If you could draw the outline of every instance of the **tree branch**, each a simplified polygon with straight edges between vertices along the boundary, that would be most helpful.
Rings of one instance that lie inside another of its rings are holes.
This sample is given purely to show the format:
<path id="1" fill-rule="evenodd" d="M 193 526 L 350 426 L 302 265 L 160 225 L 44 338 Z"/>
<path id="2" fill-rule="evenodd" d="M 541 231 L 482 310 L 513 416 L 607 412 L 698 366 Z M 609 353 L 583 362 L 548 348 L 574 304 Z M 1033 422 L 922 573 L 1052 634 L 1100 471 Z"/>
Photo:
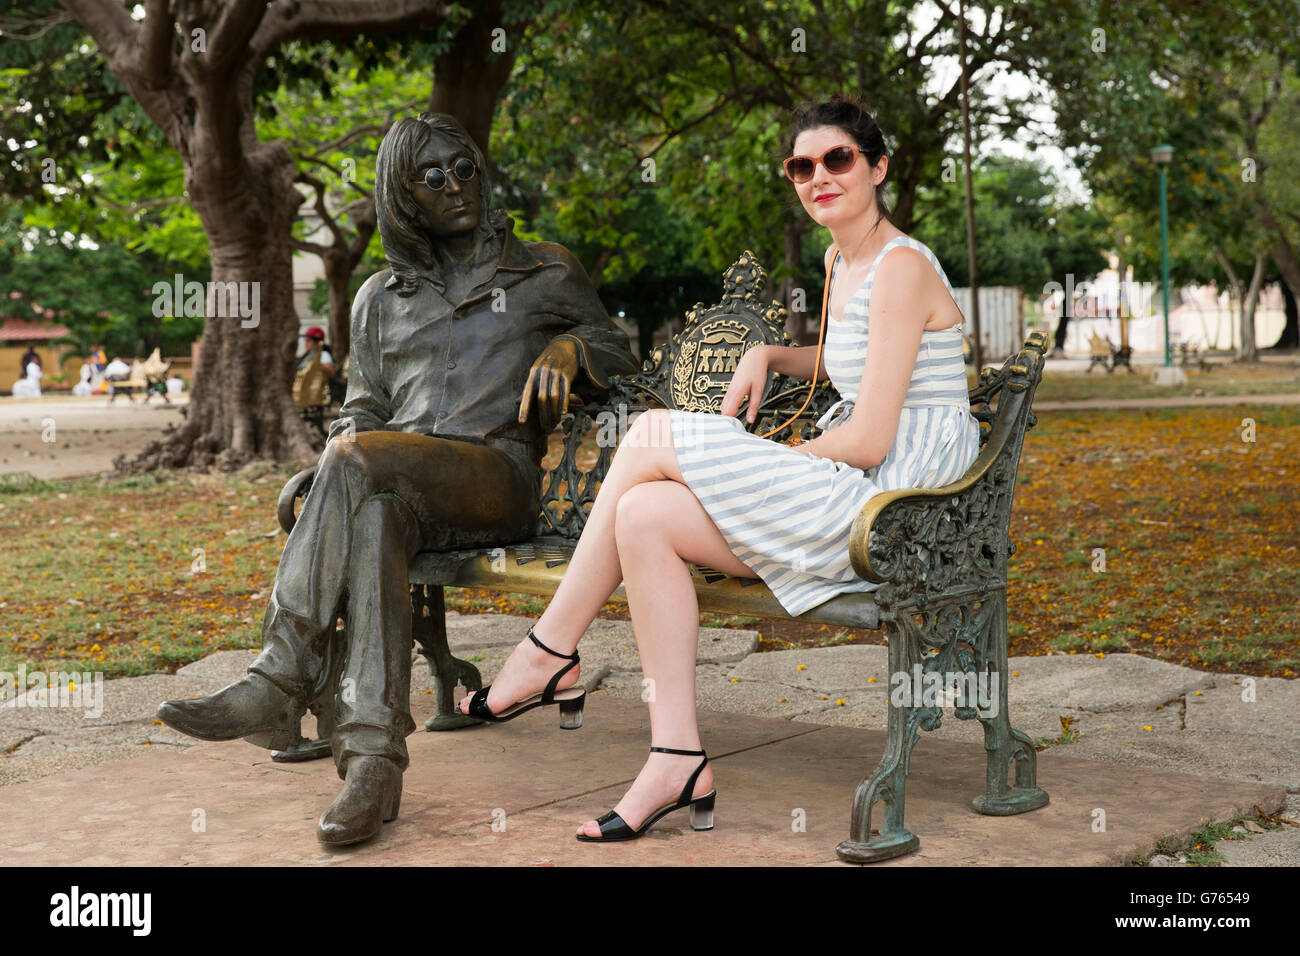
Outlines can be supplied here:
<path id="1" fill-rule="evenodd" d="M 307 173 L 299 171 L 295 177 L 295 182 L 305 183 L 313 188 L 316 196 L 314 208 L 323 225 L 327 227 L 333 236 L 335 245 L 346 247 L 347 241 L 340 228 L 326 206 L 326 188 L 323 182 Z"/>
<path id="2" fill-rule="evenodd" d="M 729 49 L 736 50 L 778 80 L 785 102 L 778 104 L 788 107 L 792 104 L 791 92 L 799 99 L 812 99 L 811 95 L 797 80 L 794 75 L 782 71 L 762 50 L 760 38 L 755 34 L 750 44 L 744 43 L 737 34 L 735 26 L 719 24 L 706 15 L 692 14 L 686 18 L 693 24 L 724 42 Z M 646 4 L 669 16 L 680 17 L 682 12 L 659 0 L 645 0 Z"/>
<path id="3" fill-rule="evenodd" d="M 51 13 L 28 20 L 12 16 L 3 20 L 0 24 L 7 38 L 29 41 L 39 39 L 51 30 L 64 23 L 72 22 L 72 17 L 66 11 Z M 31 28 L 35 31 L 31 33 L 24 33 L 16 32 L 22 28 Z"/>
<path id="4" fill-rule="evenodd" d="M 313 152 L 302 157 L 306 161 L 318 162 L 325 166 L 322 154 L 341 149 L 368 135 L 385 135 L 393 123 L 396 115 L 413 108 L 423 102 L 419 100 L 412 100 L 388 111 L 384 122 L 364 125 L 356 128 L 332 141 L 317 146 Z"/>
<path id="5" fill-rule="evenodd" d="M 208 45 L 212 73 L 219 76 L 229 76 L 248 54 L 248 45 L 270 8 L 264 0 L 227 0 L 227 5 L 221 14 Z"/>
<path id="6" fill-rule="evenodd" d="M 90 34 L 116 73 L 119 67 L 126 68 L 131 61 L 129 54 L 138 41 L 139 27 L 131 18 L 125 7 L 110 0 L 59 0 L 64 9 Z"/>
<path id="7" fill-rule="evenodd" d="M 140 29 L 143 35 L 138 66 L 144 84 L 151 89 L 158 89 L 165 85 L 170 69 L 173 51 L 174 22 L 170 13 L 168 0 L 146 0 L 146 16 Z"/>
<path id="8" fill-rule="evenodd" d="M 291 238 L 291 244 L 295 250 L 315 254 L 323 259 L 330 250 L 331 247 L 301 239 Z"/>
<path id="9" fill-rule="evenodd" d="M 413 28 L 433 28 L 448 20 L 448 4 L 434 0 L 276 0 L 268 8 L 250 42 L 251 62 L 255 68 L 280 46 L 292 40 L 309 39 L 351 38 L 358 33 L 378 33 Z"/>
<path id="10" fill-rule="evenodd" d="M 156 86 L 148 82 L 141 67 L 140 54 L 143 26 L 132 20 L 125 7 L 114 0 L 58 0 L 96 43 L 109 68 L 177 150 L 181 149 L 184 137 L 177 109 L 174 104 L 174 90 L 168 86 Z"/>
<path id="11" fill-rule="evenodd" d="M 1249 118 L 1252 131 L 1257 131 L 1266 120 L 1271 109 L 1281 92 L 1283 78 L 1286 74 L 1286 65 L 1283 57 L 1279 53 L 1277 65 L 1273 71 L 1273 78 L 1262 98 L 1258 107 Z"/>

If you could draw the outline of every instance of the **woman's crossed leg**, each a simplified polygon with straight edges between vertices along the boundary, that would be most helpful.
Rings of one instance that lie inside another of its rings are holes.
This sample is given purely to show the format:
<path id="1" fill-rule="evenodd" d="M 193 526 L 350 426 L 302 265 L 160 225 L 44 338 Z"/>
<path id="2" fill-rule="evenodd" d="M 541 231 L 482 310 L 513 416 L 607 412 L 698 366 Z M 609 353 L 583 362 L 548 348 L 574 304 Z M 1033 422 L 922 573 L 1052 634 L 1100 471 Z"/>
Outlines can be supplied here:
<path id="1" fill-rule="evenodd" d="M 625 587 L 648 688 L 653 745 L 678 749 L 701 750 L 695 715 L 695 668 L 699 613 L 687 561 L 739 577 L 758 577 L 757 573 L 734 555 L 704 507 L 684 483 L 677 462 L 667 410 L 657 409 L 641 414 L 617 448 L 559 588 L 533 629 L 539 640 L 559 653 L 570 654 L 620 581 Z M 655 753 L 616 809 L 635 830 L 652 810 L 676 799 L 700 758 Z M 487 705 L 495 712 L 541 691 L 557 669 L 557 659 L 525 640 L 518 645 L 492 685 Z M 696 782 L 695 794 L 704 794 L 712 787 L 712 771 L 707 767 Z M 575 667 L 560 681 L 557 690 L 576 684 L 579 669 Z M 599 837 L 599 829 L 590 821 L 582 832 Z M 468 710 L 468 694 L 461 702 L 462 711 Z"/>

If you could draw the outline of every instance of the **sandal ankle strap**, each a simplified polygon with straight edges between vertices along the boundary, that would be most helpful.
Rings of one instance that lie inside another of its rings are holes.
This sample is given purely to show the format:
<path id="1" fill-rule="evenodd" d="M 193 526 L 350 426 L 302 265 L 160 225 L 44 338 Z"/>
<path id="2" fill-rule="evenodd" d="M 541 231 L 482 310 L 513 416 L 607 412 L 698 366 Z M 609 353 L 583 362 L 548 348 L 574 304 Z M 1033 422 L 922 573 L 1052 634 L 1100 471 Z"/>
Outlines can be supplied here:
<path id="1" fill-rule="evenodd" d="M 572 655 L 565 655 L 551 649 L 542 643 L 535 635 L 531 627 L 526 635 L 535 645 L 550 654 L 570 662 L 560 670 L 551 678 L 543 692 L 542 703 L 548 705 L 554 702 L 557 689 L 558 682 L 566 673 L 579 664 L 580 659 L 576 649 Z"/>
<path id="2" fill-rule="evenodd" d="M 704 757 L 702 761 L 689 778 L 682 791 L 677 803 L 679 807 L 684 806 L 691 802 L 693 790 L 698 777 L 708 763 L 708 758 L 704 751 L 683 750 L 671 748 L 666 748 L 651 746 L 650 751 L 655 752 L 679 755 Z"/>
<path id="3" fill-rule="evenodd" d="M 538 647 L 550 654 L 557 657 L 575 662 L 579 662 L 580 658 L 576 650 L 572 654 L 568 655 L 562 654 L 551 649 L 541 642 L 534 634 L 531 627 L 526 636 Z"/>

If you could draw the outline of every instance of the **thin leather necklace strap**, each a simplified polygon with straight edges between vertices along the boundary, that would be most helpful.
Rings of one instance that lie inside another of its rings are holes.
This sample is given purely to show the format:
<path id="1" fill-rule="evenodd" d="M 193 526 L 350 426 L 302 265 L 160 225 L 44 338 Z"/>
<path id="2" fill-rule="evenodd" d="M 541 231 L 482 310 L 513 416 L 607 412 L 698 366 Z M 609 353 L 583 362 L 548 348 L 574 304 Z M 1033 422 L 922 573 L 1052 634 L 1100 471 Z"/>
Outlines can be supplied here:
<path id="1" fill-rule="evenodd" d="M 831 276 L 838 254 L 838 247 L 832 243 L 825 279 L 817 351 L 812 377 L 810 377 L 808 394 L 800 408 L 793 416 L 781 424 L 759 436 L 765 438 L 779 431 L 787 425 L 798 419 L 810 401 L 817 387 L 817 373 L 821 367 L 828 312 L 829 294 L 831 283 Z M 782 443 L 791 446 L 804 443 L 797 439 Z"/>

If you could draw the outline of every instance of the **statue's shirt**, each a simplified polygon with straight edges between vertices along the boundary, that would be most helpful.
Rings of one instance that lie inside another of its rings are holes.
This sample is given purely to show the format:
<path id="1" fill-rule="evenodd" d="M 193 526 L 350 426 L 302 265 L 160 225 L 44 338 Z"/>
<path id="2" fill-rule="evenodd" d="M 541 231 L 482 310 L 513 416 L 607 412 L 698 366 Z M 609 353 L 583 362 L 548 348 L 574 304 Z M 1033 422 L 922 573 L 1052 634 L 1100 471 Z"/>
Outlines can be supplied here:
<path id="1" fill-rule="evenodd" d="M 356 294 L 351 317 L 351 361 L 345 402 L 329 432 L 330 439 L 354 425 L 356 431 L 390 430 L 484 443 L 530 463 L 538 481 L 547 443 L 538 419 L 536 394 L 526 423 L 517 422 L 521 395 L 531 366 L 551 342 L 563 337 L 577 343 L 580 371 L 570 390 L 590 405 L 608 387 L 610 376 L 634 372 L 639 364 L 630 351 L 627 336 L 608 316 L 581 265 L 565 247 L 547 242 L 521 242 L 507 226 L 497 268 L 455 305 L 446 299 L 435 281 L 421 281 L 417 292 L 405 297 L 384 286 L 392 274 L 388 269 L 371 277 Z"/>

